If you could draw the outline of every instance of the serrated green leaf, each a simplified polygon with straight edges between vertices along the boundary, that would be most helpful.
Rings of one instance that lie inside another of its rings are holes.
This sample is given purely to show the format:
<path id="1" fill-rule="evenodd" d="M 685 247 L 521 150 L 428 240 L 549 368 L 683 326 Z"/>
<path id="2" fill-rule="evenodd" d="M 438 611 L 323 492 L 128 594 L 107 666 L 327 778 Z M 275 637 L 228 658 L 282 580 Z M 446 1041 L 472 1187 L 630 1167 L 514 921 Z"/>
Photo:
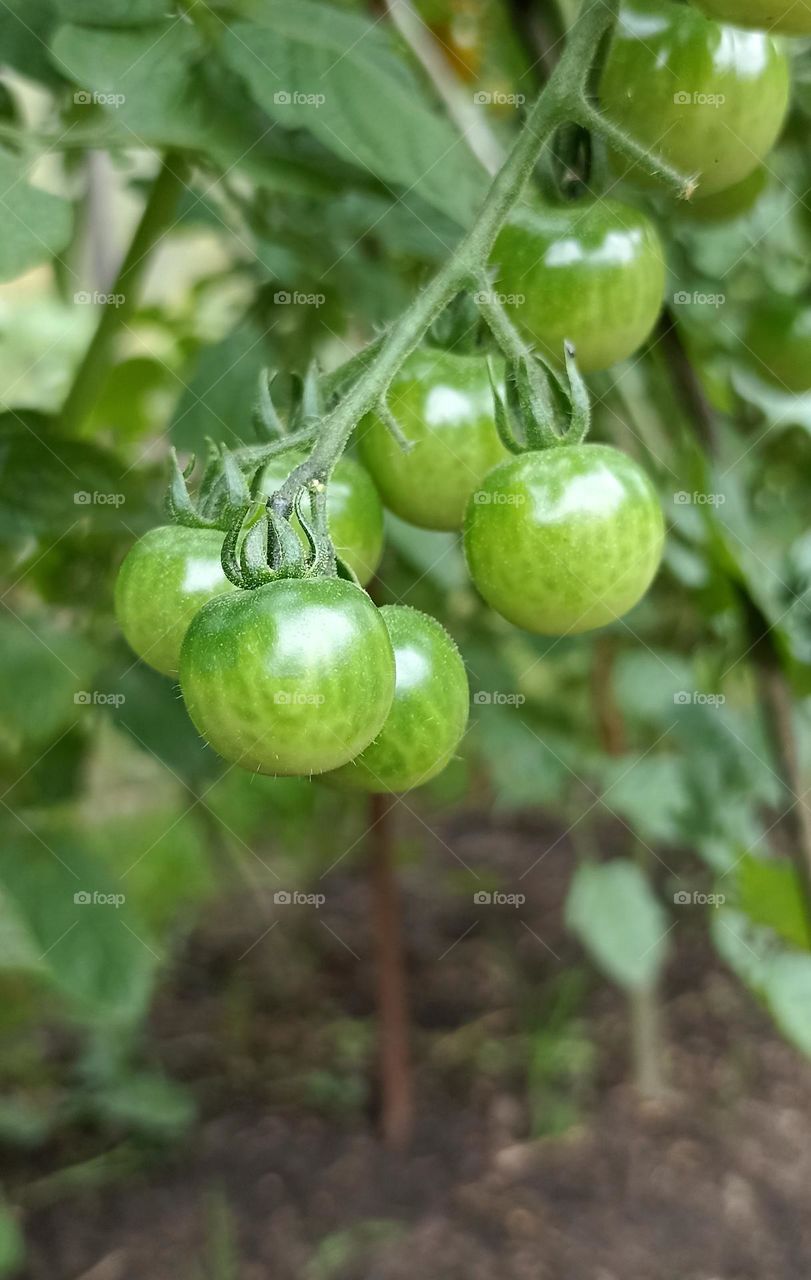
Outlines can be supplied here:
<path id="1" fill-rule="evenodd" d="M 568 895 L 565 914 L 567 927 L 576 935 L 600 969 L 621 986 L 629 989 L 649 987 L 657 978 L 668 952 L 668 922 L 666 914 L 640 869 L 628 860 L 614 859 L 603 864 L 583 863 L 575 872 Z"/>
<path id="2" fill-rule="evenodd" d="M 0 238 L 0 280 L 14 279 L 34 267 L 49 261 L 63 249 L 70 238 L 73 219 L 73 207 L 69 202 L 27 183 L 25 167 L 16 159 L 0 152 L 0 211 L 4 230 Z"/>
<path id="3" fill-rule="evenodd" d="M 262 14 L 261 23 L 236 23 L 224 37 L 222 50 L 231 67 L 244 77 L 256 100 L 271 117 L 289 129 L 307 129 L 336 155 L 388 184 L 411 190 L 463 227 L 470 223 L 486 189 L 486 177 L 457 131 L 432 108 L 419 83 L 411 77 L 375 24 L 311 0 L 279 0 Z"/>

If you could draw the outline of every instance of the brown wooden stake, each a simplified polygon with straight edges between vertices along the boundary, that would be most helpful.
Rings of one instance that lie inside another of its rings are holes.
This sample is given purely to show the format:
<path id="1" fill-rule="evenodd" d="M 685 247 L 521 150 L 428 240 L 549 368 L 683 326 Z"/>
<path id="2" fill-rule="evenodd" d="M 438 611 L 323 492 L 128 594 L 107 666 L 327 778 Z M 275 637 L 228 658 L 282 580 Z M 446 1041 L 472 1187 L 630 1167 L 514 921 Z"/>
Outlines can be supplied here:
<path id="1" fill-rule="evenodd" d="M 370 879 L 377 944 L 377 975 L 378 1047 L 381 1101 L 381 1130 L 384 1143 L 391 1149 L 401 1151 L 410 1143 L 413 1130 L 413 1095 L 406 974 L 399 887 L 392 849 L 391 797 L 372 794 L 369 799 L 369 853 Z"/>

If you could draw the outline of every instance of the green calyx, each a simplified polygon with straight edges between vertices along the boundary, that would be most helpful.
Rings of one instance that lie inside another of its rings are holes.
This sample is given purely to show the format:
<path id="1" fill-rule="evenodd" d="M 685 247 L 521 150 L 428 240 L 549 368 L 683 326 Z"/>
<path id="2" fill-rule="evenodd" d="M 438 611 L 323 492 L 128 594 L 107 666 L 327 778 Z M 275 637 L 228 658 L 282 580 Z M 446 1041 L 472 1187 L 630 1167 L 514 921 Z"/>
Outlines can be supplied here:
<path id="1" fill-rule="evenodd" d="M 229 580 L 243 590 L 251 590 L 282 578 L 309 578 L 338 577 L 357 583 L 357 577 L 349 566 L 336 555 L 327 527 L 326 486 L 314 481 L 309 487 L 300 489 L 293 506 L 293 513 L 305 535 L 306 547 L 289 519 L 274 509 L 271 498 L 250 501 L 237 513 L 225 536 L 222 549 L 222 568 Z"/>
<path id="2" fill-rule="evenodd" d="M 505 377 L 505 393 L 503 399 L 497 387 L 492 365 L 488 362 L 495 409 L 495 419 L 498 432 L 504 446 L 514 454 L 582 443 L 588 432 L 590 424 L 590 404 L 588 390 L 576 364 L 574 348 L 570 343 L 564 343 L 565 376 L 560 376 L 535 353 L 522 354 L 508 360 Z"/>

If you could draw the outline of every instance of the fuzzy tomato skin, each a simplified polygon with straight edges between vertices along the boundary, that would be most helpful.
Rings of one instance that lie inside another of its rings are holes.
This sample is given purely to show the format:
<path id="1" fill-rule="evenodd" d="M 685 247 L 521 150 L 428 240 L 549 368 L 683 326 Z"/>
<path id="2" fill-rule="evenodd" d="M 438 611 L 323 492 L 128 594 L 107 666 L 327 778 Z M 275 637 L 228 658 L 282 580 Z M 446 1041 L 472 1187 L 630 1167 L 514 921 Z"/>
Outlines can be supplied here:
<path id="1" fill-rule="evenodd" d="M 222 571 L 220 558 L 224 534 L 220 531 L 173 526 L 160 526 L 150 530 L 133 545 L 122 563 L 115 585 L 115 614 L 120 628 L 131 647 L 141 659 L 163 674 L 177 675 L 182 641 L 189 624 L 200 608 L 215 596 L 235 590 Z"/>
<path id="2" fill-rule="evenodd" d="M 646 149 L 656 150 L 683 174 L 700 174 L 699 196 L 706 196 L 742 181 L 769 151 L 779 136 L 788 106 L 789 76 L 786 58 L 767 34 L 716 23 L 689 5 L 665 0 L 625 0 L 600 78 L 599 97 L 606 114 Z M 647 185 L 653 181 L 623 158 L 616 158 L 617 171 Z"/>
<path id="3" fill-rule="evenodd" d="M 697 7 L 713 18 L 736 26 L 756 29 L 774 34 L 801 36 L 811 35 L 811 3 L 807 0 L 701 0 Z"/>
<path id="4" fill-rule="evenodd" d="M 492 392 L 485 358 L 425 348 L 413 353 L 395 378 L 388 394 L 388 404 L 414 448 L 404 452 L 378 415 L 369 414 L 359 426 L 359 452 L 388 508 L 401 518 L 420 527 L 437 530 L 460 529 L 467 499 L 489 469 L 508 455 L 496 432 Z"/>
<path id="5" fill-rule="evenodd" d="M 469 715 L 469 688 L 464 664 L 453 639 L 435 618 L 406 606 L 382 606 L 380 610 L 393 644 L 396 670 L 395 694 L 391 709 L 379 736 L 356 758 L 324 779 L 344 786 L 374 792 L 406 792 L 432 779 L 446 767 L 464 734 Z"/>
<path id="6" fill-rule="evenodd" d="M 490 260 L 498 270 L 497 287 L 517 325 L 557 364 L 562 364 L 565 338 L 574 345 L 579 368 L 585 372 L 602 370 L 632 354 L 649 336 L 661 308 L 665 284 L 664 256 L 659 238 L 652 221 L 639 210 L 613 199 L 587 200 L 559 206 L 521 205 L 514 210 L 497 238 Z"/>
<path id="7" fill-rule="evenodd" d="M 189 713 L 199 732 L 221 756 L 248 769 L 274 775 L 312 775 L 336 768 L 359 754 L 380 731 L 392 704 L 395 679 L 394 657 L 386 625 L 367 593 L 349 581 L 334 579 L 281 579 L 249 591 L 239 591 L 210 602 L 192 621 L 181 649 L 180 684 Z"/>
<path id="8" fill-rule="evenodd" d="M 585 444 L 522 454 L 491 471 L 467 509 L 464 540 L 466 557 L 473 582 L 488 604 L 514 624 L 541 635 L 575 634 L 611 623 L 628 611 L 644 594 L 656 573 L 663 550 L 664 524 L 659 500 L 650 479 L 630 456 L 605 445 Z"/>
<path id="9" fill-rule="evenodd" d="M 759 376 L 782 391 L 791 394 L 804 394 L 811 390 L 811 307 L 790 298 L 776 298 L 760 304 L 750 318 L 744 338 L 744 355 Z"/>
<path id="10" fill-rule="evenodd" d="M 329 530 L 337 553 L 354 572 L 362 586 L 371 580 L 382 556 L 384 535 L 382 503 L 368 471 L 352 458 L 343 456 L 337 464 L 330 479 L 327 492 L 327 513 Z M 270 460 L 263 469 L 259 490 L 269 496 L 279 488 L 293 468 L 304 459 L 304 454 L 286 454 Z M 305 544 L 306 540 L 294 516 L 293 522 Z"/>

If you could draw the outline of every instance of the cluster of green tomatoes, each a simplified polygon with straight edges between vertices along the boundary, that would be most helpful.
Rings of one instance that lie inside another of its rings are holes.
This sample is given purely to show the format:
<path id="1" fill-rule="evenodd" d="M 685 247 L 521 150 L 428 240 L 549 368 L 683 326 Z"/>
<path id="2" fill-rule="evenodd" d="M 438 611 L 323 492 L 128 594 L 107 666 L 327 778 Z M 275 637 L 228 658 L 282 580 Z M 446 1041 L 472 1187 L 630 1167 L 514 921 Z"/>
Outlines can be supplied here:
<path id="1" fill-rule="evenodd" d="M 179 524 L 152 529 L 128 552 L 116 583 L 116 613 L 123 632 L 136 654 L 159 671 L 177 678 L 191 718 L 206 741 L 229 762 L 272 775 L 315 775 L 344 786 L 384 792 L 405 792 L 439 774 L 457 749 L 467 724 L 469 695 L 466 673 L 455 643 L 438 621 L 402 604 L 377 607 L 366 590 L 383 552 L 383 506 L 422 529 L 461 530 L 471 579 L 488 606 L 515 625 L 545 636 L 571 635 L 608 624 L 625 615 L 644 594 L 658 569 L 665 535 L 661 508 L 651 480 L 630 456 L 571 434 L 539 448 L 537 435 L 508 439 L 496 418 L 499 401 L 486 356 L 423 347 L 410 356 L 389 390 L 388 403 L 411 447 L 403 449 L 384 418 L 372 413 L 358 425 L 358 458 L 343 456 L 330 478 L 325 504 L 329 534 L 342 571 L 284 573 L 247 590 L 223 572 L 224 528 Z M 599 83 L 600 106 L 615 123 L 684 172 L 699 173 L 701 198 L 716 200 L 747 182 L 778 135 L 788 103 L 786 59 L 761 27 L 811 34 L 811 6 L 803 0 L 701 0 L 706 12 L 740 25 L 724 26 L 689 6 L 664 0 L 630 0 L 623 8 Z M 511 214 L 493 249 L 494 284 L 517 326 L 554 370 L 568 341 L 583 371 L 603 369 L 633 353 L 648 338 L 661 306 L 665 265 L 656 229 L 645 214 L 614 199 L 559 204 L 524 203 Z M 301 457 L 282 452 L 263 465 L 253 480 L 253 496 L 274 495 Z M 288 526 L 306 543 L 298 507 Z"/>

